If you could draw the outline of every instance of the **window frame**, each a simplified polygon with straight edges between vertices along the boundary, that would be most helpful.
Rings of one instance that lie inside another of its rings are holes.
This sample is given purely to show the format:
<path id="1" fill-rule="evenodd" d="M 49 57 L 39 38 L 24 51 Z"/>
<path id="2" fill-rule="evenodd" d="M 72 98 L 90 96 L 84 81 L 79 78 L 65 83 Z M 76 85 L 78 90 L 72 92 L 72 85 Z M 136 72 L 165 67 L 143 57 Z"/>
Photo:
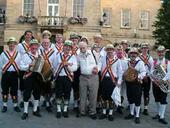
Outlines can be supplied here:
<path id="1" fill-rule="evenodd" d="M 130 9 L 126 8 L 128 9 L 121 9 L 121 28 L 131 28 L 131 9 Z M 124 19 L 123 15 L 124 13 L 124 11 L 128 11 L 129 13 L 129 17 L 128 15 L 129 19 L 129 22 L 128 20 L 129 24 L 128 26 L 123 25 L 124 20 L 123 22 Z"/>
<path id="2" fill-rule="evenodd" d="M 140 11 L 139 16 L 139 29 L 144 30 L 149 30 L 149 11 L 145 10 L 141 10 L 143 11 Z M 142 14 L 143 12 L 147 14 L 146 20 L 145 17 L 143 20 L 142 18 Z M 142 21 L 146 22 L 144 21 L 146 21 L 147 24 L 146 27 L 142 27 L 141 24 L 142 26 Z"/>
<path id="3" fill-rule="evenodd" d="M 77 1 L 75 2 L 79 1 L 80 3 L 79 7 L 80 6 L 81 6 L 81 3 L 82 5 L 82 6 L 81 10 L 82 8 L 81 12 L 82 14 L 81 13 L 79 17 L 82 18 L 84 17 L 84 10 L 85 4 L 85 0 L 74 0 L 72 2 L 72 16 L 74 17 L 78 17 L 77 13 L 78 14 L 77 8 L 76 10 L 76 14 L 77 16 L 74 15 L 74 2 Z M 76 9 L 78 5 L 76 3 Z M 83 1 L 83 3 L 80 2 L 82 1 Z"/>
<path id="4" fill-rule="evenodd" d="M 30 8 L 32 8 L 31 11 L 32 9 L 32 14 L 28 16 L 34 16 L 35 14 L 35 0 L 32 0 L 32 5 L 34 6 Z M 22 0 L 22 15 L 26 16 L 28 14 L 24 14 L 24 10 L 25 8 L 24 9 L 25 1 L 26 0 Z"/>

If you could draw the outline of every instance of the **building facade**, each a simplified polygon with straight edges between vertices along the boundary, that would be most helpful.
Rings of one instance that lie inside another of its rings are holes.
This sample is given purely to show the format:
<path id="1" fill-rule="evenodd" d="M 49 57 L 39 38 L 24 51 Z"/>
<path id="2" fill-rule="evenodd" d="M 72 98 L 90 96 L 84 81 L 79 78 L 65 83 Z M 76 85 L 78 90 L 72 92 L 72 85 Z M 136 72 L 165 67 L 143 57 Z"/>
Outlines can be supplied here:
<path id="1" fill-rule="evenodd" d="M 87 36 L 92 43 L 92 38 L 96 33 L 100 33 L 105 39 L 111 41 L 112 43 L 116 42 L 120 42 L 122 39 L 126 39 L 133 43 L 140 43 L 143 41 L 153 44 L 154 40 L 152 37 L 152 33 L 153 29 L 152 25 L 155 20 L 156 15 L 157 11 L 160 7 L 160 0 L 149 0 L 151 1 L 143 0 L 122 0 L 124 1 L 116 0 L 0 0 L 4 2 L 5 10 L 5 21 L 3 35 L 5 43 L 10 36 L 15 36 L 19 40 L 22 35 L 23 35 L 24 31 L 29 29 L 33 31 L 35 37 L 40 38 L 41 36 L 41 32 L 46 29 L 52 32 L 54 38 L 56 33 L 61 33 L 67 38 L 69 37 L 70 33 L 75 32 L 83 36 Z M 2 47 L 3 43 L 0 44 Z"/>

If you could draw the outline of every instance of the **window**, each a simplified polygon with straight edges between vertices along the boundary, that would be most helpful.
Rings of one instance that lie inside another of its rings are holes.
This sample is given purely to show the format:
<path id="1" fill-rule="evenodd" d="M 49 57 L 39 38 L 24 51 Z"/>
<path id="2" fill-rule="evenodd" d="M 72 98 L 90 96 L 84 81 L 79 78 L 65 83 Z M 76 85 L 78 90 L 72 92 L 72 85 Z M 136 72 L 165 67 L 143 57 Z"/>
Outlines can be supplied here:
<path id="1" fill-rule="evenodd" d="M 0 9 L 0 24 L 4 24 L 5 22 L 5 10 L 1 8 Z"/>
<path id="2" fill-rule="evenodd" d="M 84 0 L 73 0 L 73 17 L 83 17 L 84 4 Z"/>
<path id="3" fill-rule="evenodd" d="M 149 12 L 147 11 L 141 11 L 140 13 L 140 17 L 139 28 L 142 29 L 148 29 L 149 27 Z"/>
<path id="4" fill-rule="evenodd" d="M 103 15 L 102 16 L 103 26 L 110 26 L 111 24 L 111 15 L 112 9 L 110 8 L 103 8 Z"/>
<path id="5" fill-rule="evenodd" d="M 59 0 L 48 0 L 48 3 L 51 4 L 59 4 Z"/>
<path id="6" fill-rule="evenodd" d="M 24 3 L 23 8 L 24 6 L 23 11 L 23 15 L 27 15 L 32 16 L 34 15 L 34 0 L 24 0 L 24 1 L 23 5 Z"/>
<path id="7" fill-rule="evenodd" d="M 122 9 L 121 14 L 121 27 L 124 28 L 130 28 L 130 16 L 131 18 L 130 13 L 131 13 L 130 9 Z"/>

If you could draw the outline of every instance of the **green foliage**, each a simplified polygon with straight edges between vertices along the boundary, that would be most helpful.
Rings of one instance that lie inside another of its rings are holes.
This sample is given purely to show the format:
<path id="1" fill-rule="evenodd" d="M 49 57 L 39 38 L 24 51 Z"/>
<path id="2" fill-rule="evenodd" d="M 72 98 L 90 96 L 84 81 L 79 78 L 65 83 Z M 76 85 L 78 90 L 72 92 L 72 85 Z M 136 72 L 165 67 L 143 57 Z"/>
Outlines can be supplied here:
<path id="1" fill-rule="evenodd" d="M 167 48 L 170 48 L 170 0 L 164 0 L 164 2 L 163 2 L 161 7 L 158 11 L 157 18 L 156 16 L 157 20 L 154 23 L 155 31 L 153 31 L 153 36 L 156 40 L 159 43 L 157 44 L 163 45 Z"/>

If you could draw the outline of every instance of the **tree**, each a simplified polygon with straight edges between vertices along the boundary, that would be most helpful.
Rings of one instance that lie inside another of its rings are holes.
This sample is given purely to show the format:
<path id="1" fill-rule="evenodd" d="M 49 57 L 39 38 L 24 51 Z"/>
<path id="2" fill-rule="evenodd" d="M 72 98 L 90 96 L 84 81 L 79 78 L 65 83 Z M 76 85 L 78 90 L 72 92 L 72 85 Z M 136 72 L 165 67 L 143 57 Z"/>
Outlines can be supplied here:
<path id="1" fill-rule="evenodd" d="M 163 45 L 167 48 L 170 48 L 170 0 L 162 0 L 162 4 L 160 9 L 158 11 L 157 18 L 156 16 L 157 20 L 154 23 L 155 30 L 153 32 L 153 36 L 156 40 L 159 45 Z"/>

